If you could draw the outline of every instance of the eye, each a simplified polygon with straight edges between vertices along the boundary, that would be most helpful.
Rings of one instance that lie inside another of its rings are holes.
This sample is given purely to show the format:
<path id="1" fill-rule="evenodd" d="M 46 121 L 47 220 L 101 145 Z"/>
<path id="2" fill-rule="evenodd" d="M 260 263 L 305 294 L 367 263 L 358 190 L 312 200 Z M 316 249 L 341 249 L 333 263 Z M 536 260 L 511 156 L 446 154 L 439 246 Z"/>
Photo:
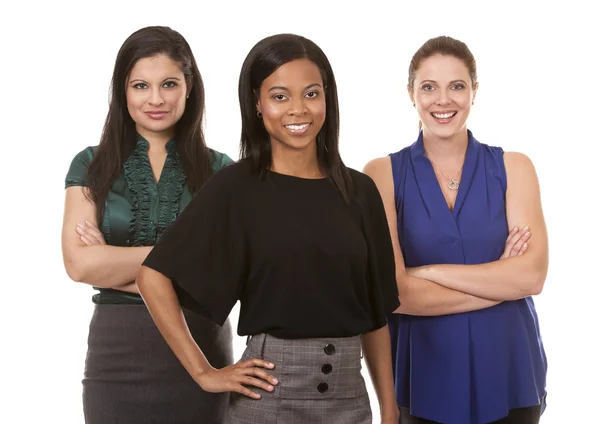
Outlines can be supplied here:
<path id="1" fill-rule="evenodd" d="M 319 93 L 318 91 L 310 91 L 306 93 L 305 97 L 310 98 L 308 99 L 313 99 L 317 97 L 318 97 Z"/>
<path id="2" fill-rule="evenodd" d="M 168 81 L 163 84 L 163 87 L 168 88 L 173 88 L 177 86 L 178 84 L 174 81 Z"/>
<path id="3" fill-rule="evenodd" d="M 277 101 L 282 101 L 286 99 L 287 97 L 283 94 L 276 94 L 272 97 Z"/>
<path id="4" fill-rule="evenodd" d="M 138 89 L 145 89 L 149 87 L 144 83 L 138 83 L 134 85 L 133 88 Z"/>
<path id="5" fill-rule="evenodd" d="M 421 87 L 423 91 L 433 91 L 434 89 L 434 87 L 433 86 L 429 84 L 426 84 Z"/>
<path id="6" fill-rule="evenodd" d="M 461 90 L 465 88 L 464 84 L 460 83 L 458 83 L 453 85 L 452 84 L 451 89 L 456 90 Z"/>

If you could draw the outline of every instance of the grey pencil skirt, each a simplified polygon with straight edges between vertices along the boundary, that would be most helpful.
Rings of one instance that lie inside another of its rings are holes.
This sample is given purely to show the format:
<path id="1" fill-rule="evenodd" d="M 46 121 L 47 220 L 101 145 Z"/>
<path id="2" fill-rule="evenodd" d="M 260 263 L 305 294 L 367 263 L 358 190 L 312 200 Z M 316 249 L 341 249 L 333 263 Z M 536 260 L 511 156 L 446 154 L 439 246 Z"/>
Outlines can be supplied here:
<path id="1" fill-rule="evenodd" d="M 361 337 L 321 339 L 280 339 L 269 335 L 261 334 L 250 339 L 241 360 L 253 358 L 263 358 L 275 364 L 275 369 L 270 371 L 279 381 L 272 393 L 251 387 L 263 396 L 258 400 L 247 397 L 238 393 L 231 393 L 225 424 L 372 424 L 372 415 L 367 391 L 361 372 Z"/>
<path id="2" fill-rule="evenodd" d="M 215 394 L 204 392 L 189 375 L 161 336 L 145 305 L 114 305 L 102 304 L 95 307 L 89 330 L 88 347 L 83 383 L 83 400 L 85 423 L 90 424 L 189 424 L 222 424 L 227 406 L 228 394 Z M 228 320 L 222 328 L 190 312 L 184 311 L 190 331 L 212 365 L 219 368 L 233 363 L 231 326 Z"/>

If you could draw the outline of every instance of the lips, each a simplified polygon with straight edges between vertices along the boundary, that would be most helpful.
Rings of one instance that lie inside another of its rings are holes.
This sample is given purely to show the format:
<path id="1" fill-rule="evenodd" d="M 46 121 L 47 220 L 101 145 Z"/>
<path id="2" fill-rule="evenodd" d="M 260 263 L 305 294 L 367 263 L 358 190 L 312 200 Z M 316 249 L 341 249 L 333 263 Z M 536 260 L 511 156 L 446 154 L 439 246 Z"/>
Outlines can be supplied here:
<path id="1" fill-rule="evenodd" d="M 455 111 L 450 111 L 448 112 L 432 112 L 431 114 L 434 118 L 439 119 L 449 119 L 455 116 L 458 113 Z"/>
<path id="2" fill-rule="evenodd" d="M 144 113 L 152 119 L 157 120 L 159 120 L 165 117 L 168 113 L 169 112 L 163 111 L 149 111 Z"/>
<path id="3" fill-rule="evenodd" d="M 299 123 L 284 125 L 284 128 L 289 132 L 296 135 L 305 133 L 308 129 L 312 123 L 308 122 L 309 123 Z"/>

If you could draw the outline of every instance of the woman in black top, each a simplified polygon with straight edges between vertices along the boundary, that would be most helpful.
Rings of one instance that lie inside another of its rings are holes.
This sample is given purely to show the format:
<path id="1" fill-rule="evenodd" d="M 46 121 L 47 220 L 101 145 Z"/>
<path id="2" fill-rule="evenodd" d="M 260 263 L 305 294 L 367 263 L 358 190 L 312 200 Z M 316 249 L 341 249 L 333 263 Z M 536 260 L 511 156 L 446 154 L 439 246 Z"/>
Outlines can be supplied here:
<path id="1" fill-rule="evenodd" d="M 393 252 L 382 201 L 371 178 L 344 166 L 338 151 L 338 102 L 334 75 L 326 56 L 313 42 L 297 35 L 285 34 L 265 38 L 251 50 L 242 67 L 239 90 L 242 117 L 241 162 L 225 168 L 211 178 L 148 256 L 136 283 L 157 326 L 186 369 L 204 390 L 211 392 L 231 391 L 227 423 L 371 423 L 371 413 L 365 385 L 360 372 L 361 343 L 379 400 L 383 422 L 397 424 L 398 412 L 394 395 L 386 317 L 399 306 L 396 284 Z M 252 336 L 240 363 L 220 369 L 213 368 L 189 334 L 181 305 L 221 325 L 238 299 L 241 303 L 238 334 Z"/>

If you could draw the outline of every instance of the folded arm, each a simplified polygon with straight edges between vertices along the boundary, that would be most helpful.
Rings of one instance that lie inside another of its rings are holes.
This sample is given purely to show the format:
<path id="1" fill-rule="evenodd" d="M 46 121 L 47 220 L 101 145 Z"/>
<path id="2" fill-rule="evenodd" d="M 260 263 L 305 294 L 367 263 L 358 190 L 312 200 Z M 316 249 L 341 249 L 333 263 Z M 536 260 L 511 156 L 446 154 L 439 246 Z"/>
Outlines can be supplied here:
<path id="1" fill-rule="evenodd" d="M 410 269 L 408 273 L 414 277 L 427 279 L 448 288 L 460 291 L 471 295 L 500 301 L 521 299 L 541 292 L 546 278 L 548 266 L 548 240 L 546 227 L 542 210 L 539 185 L 534 166 L 527 156 L 517 153 L 505 153 L 504 157 L 507 176 L 506 209 L 509 228 L 527 225 L 531 233 L 526 254 L 479 265 L 457 265 L 451 264 L 431 265 Z"/>
<path id="2" fill-rule="evenodd" d="M 396 269 L 396 277 L 401 305 L 395 312 L 410 315 L 432 316 L 452 314 L 482 309 L 494 306 L 501 302 L 481 297 L 443 286 L 435 282 L 413 276 L 407 273 L 398 236 L 397 223 L 397 215 L 394 197 L 394 189 L 391 162 L 391 157 L 382 157 L 369 162 L 365 167 L 363 172 L 371 177 L 376 184 L 383 200 L 393 245 Z"/>
<path id="3" fill-rule="evenodd" d="M 77 224 L 83 224 L 87 221 L 96 227 L 95 205 L 87 199 L 84 192 L 85 188 L 80 186 L 74 186 L 66 189 L 66 195 L 62 234 L 62 248 L 64 265 L 67 273 L 72 280 L 104 288 L 116 288 L 120 290 L 137 293 L 137 286 L 133 283 L 144 260 L 153 247 L 120 247 L 103 244 L 86 245 L 77 231 Z"/>

